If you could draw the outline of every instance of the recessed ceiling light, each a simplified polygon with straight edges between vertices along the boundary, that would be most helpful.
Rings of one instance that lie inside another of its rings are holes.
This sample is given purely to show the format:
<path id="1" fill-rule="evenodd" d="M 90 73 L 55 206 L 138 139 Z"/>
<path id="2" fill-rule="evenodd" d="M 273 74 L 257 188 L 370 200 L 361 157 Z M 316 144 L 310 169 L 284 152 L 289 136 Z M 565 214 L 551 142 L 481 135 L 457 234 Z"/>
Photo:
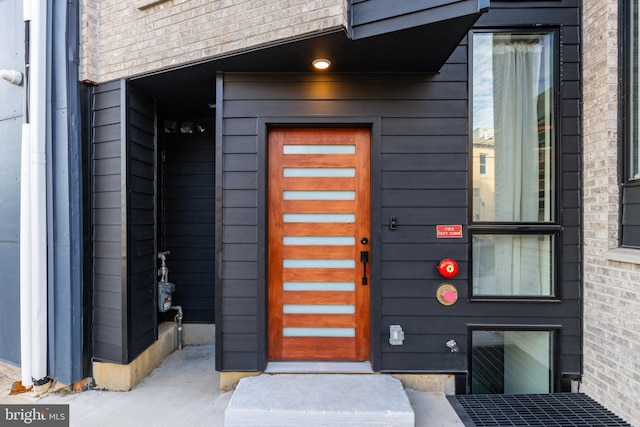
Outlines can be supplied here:
<path id="1" fill-rule="evenodd" d="M 330 67 L 331 63 L 329 59 L 317 58 L 319 59 L 315 59 L 312 63 L 315 69 L 320 70 L 326 70 Z"/>

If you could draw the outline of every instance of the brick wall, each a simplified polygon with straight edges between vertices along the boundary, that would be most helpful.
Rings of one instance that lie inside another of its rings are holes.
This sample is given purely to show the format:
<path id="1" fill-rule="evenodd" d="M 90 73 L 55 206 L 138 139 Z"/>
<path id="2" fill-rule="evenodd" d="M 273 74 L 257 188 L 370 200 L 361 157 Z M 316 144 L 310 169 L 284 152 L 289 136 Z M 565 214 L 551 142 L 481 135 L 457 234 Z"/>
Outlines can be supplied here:
<path id="1" fill-rule="evenodd" d="M 82 8 L 81 80 L 103 82 L 187 63 L 200 61 L 267 44 L 333 28 L 346 27 L 346 0 L 157 0 L 83 0 Z"/>
<path id="2" fill-rule="evenodd" d="M 97 25 L 98 21 L 97 16 L 97 7 L 96 0 L 83 0 L 80 6 L 80 17 L 81 21 L 80 26 L 81 41 L 80 54 L 80 69 L 79 71 L 81 80 L 97 81 L 97 43 Z"/>
<path id="3" fill-rule="evenodd" d="M 583 108 L 584 144 L 583 165 L 584 177 L 584 375 L 580 389 L 634 425 L 640 424 L 640 250 L 618 249 L 619 227 L 618 124 L 618 0 L 583 0 L 583 76 L 584 104 Z"/>

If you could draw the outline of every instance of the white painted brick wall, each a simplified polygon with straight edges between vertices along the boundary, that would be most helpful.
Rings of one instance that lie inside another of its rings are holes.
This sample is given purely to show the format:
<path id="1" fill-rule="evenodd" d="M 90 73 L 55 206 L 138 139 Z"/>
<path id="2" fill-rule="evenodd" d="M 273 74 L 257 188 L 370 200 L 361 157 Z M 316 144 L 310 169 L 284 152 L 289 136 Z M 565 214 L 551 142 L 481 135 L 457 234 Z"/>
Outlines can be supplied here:
<path id="1" fill-rule="evenodd" d="M 102 82 L 214 57 L 277 41 L 334 28 L 346 27 L 346 0 L 168 0 L 143 10 L 137 9 L 141 4 L 151 2 L 142 0 L 83 0 L 82 9 L 81 80 Z"/>
<path id="2" fill-rule="evenodd" d="M 618 154 L 618 0 L 583 0 L 583 76 L 584 104 L 583 108 L 584 146 L 584 344 L 584 375 L 581 389 L 633 425 L 640 425 L 640 264 L 613 261 L 609 250 L 618 248 L 619 195 Z"/>

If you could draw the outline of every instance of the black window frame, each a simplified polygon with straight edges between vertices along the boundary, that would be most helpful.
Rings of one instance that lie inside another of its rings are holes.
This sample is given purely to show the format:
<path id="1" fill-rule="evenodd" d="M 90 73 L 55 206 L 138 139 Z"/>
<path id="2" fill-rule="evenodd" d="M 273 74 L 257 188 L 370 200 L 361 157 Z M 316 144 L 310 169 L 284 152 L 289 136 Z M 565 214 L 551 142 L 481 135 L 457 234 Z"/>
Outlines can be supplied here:
<path id="1" fill-rule="evenodd" d="M 553 324 L 549 325 L 502 324 L 467 324 L 467 364 L 468 368 L 467 383 L 467 389 L 470 394 L 474 394 L 473 387 L 473 331 L 494 331 L 541 332 L 549 332 L 551 336 L 551 343 L 553 347 L 549 355 L 551 364 L 550 371 L 553 378 L 550 379 L 550 393 L 554 393 L 560 391 L 562 387 L 561 360 L 561 348 L 562 326 Z"/>
<path id="2" fill-rule="evenodd" d="M 620 65 L 619 88 L 619 110 L 618 131 L 620 135 L 618 149 L 618 170 L 620 186 L 619 215 L 619 246 L 625 248 L 640 249 L 640 220 L 630 224 L 630 219 L 637 217 L 627 212 L 631 204 L 638 205 L 640 200 L 640 179 L 631 179 L 631 154 L 632 136 L 628 124 L 631 120 L 630 102 L 634 98 L 630 96 L 632 92 L 629 62 L 632 36 L 636 38 L 636 46 L 640 45 L 640 16 L 635 26 L 635 35 L 631 33 L 633 15 L 630 1 L 620 1 L 619 6 L 619 59 Z M 636 111 L 640 109 L 640 86 L 636 96 Z M 636 80 L 640 80 L 640 68 L 636 72 Z M 640 140 L 640 123 L 638 123 L 638 136 Z M 637 5 L 637 14 L 640 15 L 640 6 Z M 640 142 L 636 148 L 640 150 Z M 637 52 L 640 54 L 640 47 Z"/>
<path id="3" fill-rule="evenodd" d="M 473 162 L 469 162 L 468 186 L 469 190 L 468 199 L 468 232 L 469 236 L 468 259 L 473 260 L 473 236 L 481 234 L 488 235 L 508 234 L 515 235 L 531 235 L 539 234 L 552 235 L 553 241 L 552 289 L 550 294 L 537 296 L 529 295 L 481 295 L 473 293 L 473 278 L 472 265 L 468 262 L 468 299 L 471 303 L 475 301 L 504 302 L 558 302 L 562 299 L 560 286 L 561 280 L 561 243 L 563 227 L 560 222 L 561 202 L 561 133 L 560 129 L 561 117 L 561 96 L 560 92 L 561 76 L 560 39 L 561 35 L 559 26 L 519 26 L 517 27 L 490 27 L 471 30 L 468 35 L 468 64 L 469 86 L 469 133 L 468 137 L 469 151 L 469 157 L 473 156 L 473 95 L 474 79 L 473 66 L 474 34 L 483 33 L 541 34 L 545 33 L 553 35 L 553 101 L 554 105 L 553 116 L 553 133 L 554 141 L 552 163 L 554 169 L 552 207 L 553 220 L 548 222 L 522 222 L 476 221 L 473 216 L 473 209 L 474 167 Z"/>

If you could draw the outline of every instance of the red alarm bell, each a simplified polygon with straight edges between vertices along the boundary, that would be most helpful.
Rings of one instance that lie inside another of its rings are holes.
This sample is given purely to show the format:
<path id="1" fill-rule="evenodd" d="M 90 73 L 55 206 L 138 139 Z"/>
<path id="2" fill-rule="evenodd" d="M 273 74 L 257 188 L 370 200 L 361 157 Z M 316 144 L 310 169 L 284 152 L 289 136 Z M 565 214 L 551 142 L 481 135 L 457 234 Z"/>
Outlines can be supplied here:
<path id="1" fill-rule="evenodd" d="M 452 278 L 457 275 L 459 271 L 459 267 L 456 261 L 449 259 L 444 259 L 438 264 L 437 268 L 439 272 L 443 277 L 448 278 Z"/>

